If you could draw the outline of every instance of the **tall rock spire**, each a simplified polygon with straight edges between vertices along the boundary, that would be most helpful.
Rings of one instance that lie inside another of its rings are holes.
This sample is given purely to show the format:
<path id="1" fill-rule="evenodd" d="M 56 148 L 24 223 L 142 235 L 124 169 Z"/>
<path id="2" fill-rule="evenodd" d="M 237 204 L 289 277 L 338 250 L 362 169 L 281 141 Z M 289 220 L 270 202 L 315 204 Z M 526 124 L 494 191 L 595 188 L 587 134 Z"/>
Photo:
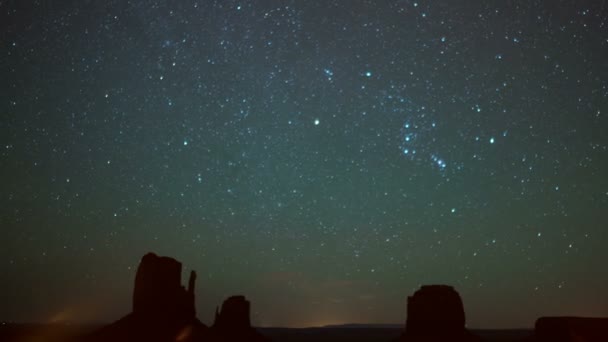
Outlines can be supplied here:
<path id="1" fill-rule="evenodd" d="M 133 309 L 131 313 L 114 323 L 104 327 L 90 336 L 90 342 L 114 341 L 122 342 L 131 341 L 170 342 L 180 341 L 185 342 L 191 342 L 208 340 L 208 328 L 196 318 L 195 297 L 196 273 L 192 271 L 189 278 L 187 290 L 181 283 L 182 263 L 170 257 L 160 257 L 153 253 L 148 253 L 142 258 L 136 273 L 133 294 Z"/>

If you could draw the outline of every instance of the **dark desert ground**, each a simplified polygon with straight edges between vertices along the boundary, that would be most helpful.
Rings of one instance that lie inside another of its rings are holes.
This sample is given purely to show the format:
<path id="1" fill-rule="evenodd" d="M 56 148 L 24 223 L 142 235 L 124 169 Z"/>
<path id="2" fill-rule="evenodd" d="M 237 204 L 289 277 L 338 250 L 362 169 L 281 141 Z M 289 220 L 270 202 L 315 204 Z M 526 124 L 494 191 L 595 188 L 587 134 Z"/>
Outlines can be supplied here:
<path id="1" fill-rule="evenodd" d="M 277 342 L 289 341 L 294 342 L 344 342 L 348 341 L 357 342 L 393 341 L 399 337 L 403 328 L 398 326 L 388 327 L 368 327 L 364 325 L 360 327 L 349 327 L 303 328 L 257 328 L 261 333 Z M 28 325 L 19 325 L 15 326 L 3 325 L 0 329 L 0 340 L 5 341 L 23 342 L 30 341 L 61 342 L 70 341 L 78 341 L 78 337 L 93 330 L 99 326 L 76 326 Z M 488 342 L 507 342 L 532 341 L 533 330 L 480 330 L 474 332 Z"/>
<path id="2" fill-rule="evenodd" d="M 607 342 L 608 307 L 608 0 L 0 0 L 0 340 L 161 341 L 498 341 Z"/>

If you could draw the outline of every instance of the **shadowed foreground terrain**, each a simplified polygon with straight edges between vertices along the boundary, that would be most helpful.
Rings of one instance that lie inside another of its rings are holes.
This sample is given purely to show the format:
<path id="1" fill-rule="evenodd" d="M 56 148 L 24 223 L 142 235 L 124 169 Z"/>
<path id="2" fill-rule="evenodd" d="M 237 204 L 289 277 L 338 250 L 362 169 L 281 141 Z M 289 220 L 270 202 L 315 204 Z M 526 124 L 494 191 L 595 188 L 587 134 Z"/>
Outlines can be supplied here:
<path id="1" fill-rule="evenodd" d="M 142 258 L 136 273 L 133 295 L 132 311 L 119 320 L 105 326 L 46 324 L 35 325 L 2 323 L 0 327 L 0 341 L 11 341 L 20 342 L 39 341 L 56 342 L 61 341 L 88 342 L 127 341 L 172 342 L 240 341 L 257 342 L 339 341 L 444 342 L 517 342 L 595 342 L 608 341 L 608 318 L 544 317 L 537 319 L 534 330 L 470 330 L 466 328 L 466 317 L 463 303 L 459 294 L 453 287 L 446 285 L 424 285 L 407 299 L 407 319 L 404 326 L 396 325 L 343 325 L 314 328 L 295 329 L 291 328 L 255 328 L 251 326 L 250 317 L 251 303 L 242 295 L 230 296 L 217 308 L 213 324 L 209 327 L 197 319 L 195 304 L 196 272 L 191 271 L 187 287 L 181 285 L 182 263 L 172 258 L 158 256 L 150 252 Z"/>
<path id="2" fill-rule="evenodd" d="M 371 326 L 357 327 L 341 327 L 300 328 L 258 328 L 257 330 L 265 336 L 276 342 L 288 341 L 293 342 L 328 342 L 333 341 L 337 342 L 346 341 L 354 342 L 393 341 L 399 338 L 403 329 L 399 327 L 375 327 Z M 0 325 L 0 341 L 15 342 L 43 341 L 48 342 L 79 342 L 80 338 L 100 328 L 88 325 L 20 324 L 6 324 Z M 473 332 L 485 341 L 492 342 L 503 342 L 532 341 L 533 330 L 474 330 Z"/>

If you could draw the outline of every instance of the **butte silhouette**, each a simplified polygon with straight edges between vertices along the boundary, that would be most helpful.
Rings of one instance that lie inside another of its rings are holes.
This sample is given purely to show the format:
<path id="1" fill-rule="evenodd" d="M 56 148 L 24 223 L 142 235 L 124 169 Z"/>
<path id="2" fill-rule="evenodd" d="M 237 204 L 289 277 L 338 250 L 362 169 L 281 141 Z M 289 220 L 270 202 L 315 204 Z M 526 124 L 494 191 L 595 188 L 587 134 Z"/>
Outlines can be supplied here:
<path id="1" fill-rule="evenodd" d="M 408 297 L 407 304 L 407 317 L 405 330 L 401 337 L 400 341 L 420 341 L 437 342 L 441 341 L 460 342 L 466 342 L 481 341 L 478 337 L 467 330 L 465 324 L 466 324 L 464 308 L 460 295 L 455 291 L 453 287 L 445 285 L 426 285 L 417 290 L 412 296 Z"/>
<path id="2" fill-rule="evenodd" d="M 191 271 L 187 289 L 181 285 L 182 264 L 173 258 L 167 257 L 160 257 L 153 253 L 148 253 L 141 260 L 136 274 L 134 287 L 132 312 L 121 319 L 98 330 L 83 339 L 90 342 L 113 341 L 185 342 L 222 341 L 269 341 L 265 337 L 257 332 L 250 324 L 250 303 L 242 296 L 234 296 L 229 298 L 223 303 L 221 311 L 216 312 L 215 323 L 211 329 L 197 319 L 195 305 L 195 293 L 196 273 Z"/>

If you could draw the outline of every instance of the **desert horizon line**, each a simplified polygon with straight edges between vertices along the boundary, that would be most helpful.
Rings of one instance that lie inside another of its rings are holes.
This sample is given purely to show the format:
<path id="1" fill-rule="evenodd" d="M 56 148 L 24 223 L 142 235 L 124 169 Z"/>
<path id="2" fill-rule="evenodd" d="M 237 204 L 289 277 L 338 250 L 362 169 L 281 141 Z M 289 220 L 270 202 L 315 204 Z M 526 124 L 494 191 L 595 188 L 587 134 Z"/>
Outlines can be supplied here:
<path id="1" fill-rule="evenodd" d="M 330 323 L 322 325 L 303 325 L 299 326 L 275 325 L 251 325 L 255 328 L 260 329 L 314 329 L 337 328 L 346 328 L 350 329 L 365 328 L 376 328 L 380 329 L 384 328 L 389 329 L 401 329 L 405 326 L 405 322 L 393 323 L 373 323 L 351 322 L 344 323 Z M 112 323 L 112 320 L 106 321 L 102 320 L 96 321 L 84 321 L 80 322 L 76 321 L 66 322 L 68 321 L 58 322 L 28 321 L 0 320 L 0 325 L 40 325 L 75 326 L 101 326 Z M 479 331 L 491 331 L 514 330 L 534 330 L 534 325 L 527 327 L 471 327 L 467 326 L 468 329 Z M 577 317 L 575 316 L 557 316 L 560 317 Z"/>
<path id="2" fill-rule="evenodd" d="M 334 320 L 326 317 L 325 319 L 313 319 L 314 323 L 290 324 L 255 324 L 256 318 L 251 324 L 252 327 L 264 329 L 316 329 L 336 327 L 351 328 L 356 328 L 356 326 L 377 327 L 392 327 L 402 329 L 406 324 L 408 315 L 407 312 L 407 304 L 410 297 L 406 294 L 404 298 L 404 308 L 406 312 L 399 321 L 393 322 L 367 322 L 344 320 L 346 321 Z M 195 301 L 194 294 L 196 290 L 197 271 L 191 268 L 189 277 L 181 273 L 185 268 L 183 263 L 171 257 L 163 256 L 155 251 L 148 250 L 141 258 L 140 266 L 133 269 L 137 272 L 134 274 L 136 283 L 140 271 L 141 263 L 145 258 L 149 257 L 167 260 L 171 263 L 173 268 L 170 272 L 178 283 L 172 285 L 180 286 L 185 292 L 186 288 L 181 282 L 187 280 L 188 290 L 192 296 L 190 305 L 192 305 L 191 309 L 195 315 L 201 312 L 195 308 L 202 303 Z M 117 320 L 111 318 L 94 320 L 84 320 L 80 321 L 67 318 L 64 315 L 67 308 L 63 308 L 64 312 L 60 311 L 53 313 L 49 319 L 35 320 L 0 320 L 1 325 L 11 324 L 24 325 L 53 325 L 76 326 L 101 326 L 115 322 Z M 527 330 L 534 329 L 535 322 L 537 318 L 543 316 L 566 317 L 578 317 L 578 315 L 549 315 L 545 314 L 537 317 L 526 326 L 504 327 L 488 326 L 490 327 L 470 326 L 464 321 L 464 325 L 467 329 L 476 330 Z M 436 283 L 420 284 L 419 288 L 440 286 L 455 289 L 452 285 Z M 218 304 L 210 305 L 208 301 L 203 306 L 207 308 L 219 308 L 222 302 L 221 298 Z M 206 321 L 214 322 L 212 317 L 207 317 Z M 236 295 L 244 295 L 242 291 Z M 73 316 L 74 312 L 70 312 L 69 316 Z M 263 310 L 255 310 L 260 312 Z"/>

